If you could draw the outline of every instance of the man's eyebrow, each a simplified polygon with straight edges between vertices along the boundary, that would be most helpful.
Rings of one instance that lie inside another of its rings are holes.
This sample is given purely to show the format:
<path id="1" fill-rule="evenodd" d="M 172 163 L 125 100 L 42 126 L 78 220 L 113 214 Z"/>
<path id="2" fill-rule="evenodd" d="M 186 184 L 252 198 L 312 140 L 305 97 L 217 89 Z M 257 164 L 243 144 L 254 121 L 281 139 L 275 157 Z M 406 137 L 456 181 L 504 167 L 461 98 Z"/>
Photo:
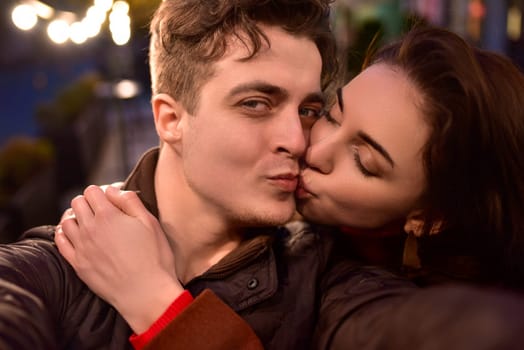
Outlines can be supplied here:
<path id="1" fill-rule="evenodd" d="M 279 87 L 269 83 L 262 81 L 254 81 L 235 86 L 228 94 L 231 97 L 235 96 L 235 95 L 251 91 L 258 91 L 270 95 L 275 95 L 279 96 L 284 97 L 288 95 L 287 91 Z"/>
<path id="2" fill-rule="evenodd" d="M 228 95 L 232 97 L 239 94 L 252 91 L 256 91 L 264 93 L 264 94 L 277 96 L 281 98 L 286 98 L 289 94 L 286 90 L 272 84 L 262 81 L 254 81 L 236 86 L 230 91 Z M 323 92 L 314 92 L 307 95 L 303 100 L 305 102 L 314 102 L 325 103 L 325 98 Z"/>
<path id="3" fill-rule="evenodd" d="M 370 136 L 367 134 L 361 131 L 360 131 L 356 134 L 362 139 L 377 151 L 390 163 L 391 167 L 394 167 L 395 164 L 392 158 L 383 146 L 382 146 Z"/>
<path id="4" fill-rule="evenodd" d="M 317 102 L 324 104 L 325 102 L 325 97 L 323 93 L 319 92 L 314 92 L 316 93 L 311 93 L 307 95 L 304 99 L 304 102 L 314 103 Z"/>

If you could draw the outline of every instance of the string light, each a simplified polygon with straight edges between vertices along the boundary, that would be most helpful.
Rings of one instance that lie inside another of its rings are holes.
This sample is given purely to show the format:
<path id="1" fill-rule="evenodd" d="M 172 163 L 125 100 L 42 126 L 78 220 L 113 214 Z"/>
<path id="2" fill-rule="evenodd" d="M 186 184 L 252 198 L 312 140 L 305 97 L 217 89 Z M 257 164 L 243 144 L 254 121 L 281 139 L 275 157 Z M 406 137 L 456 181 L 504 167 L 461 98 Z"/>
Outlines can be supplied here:
<path id="1" fill-rule="evenodd" d="M 49 22 L 47 26 L 47 33 L 51 41 L 57 44 L 63 44 L 70 41 L 76 44 L 80 44 L 85 43 L 88 39 L 96 37 L 99 34 L 104 23 L 109 19 L 109 27 L 114 43 L 118 45 L 124 45 L 129 42 L 131 35 L 131 20 L 129 16 L 129 5 L 126 1 L 102 0 L 94 0 L 93 5 L 89 7 L 84 16 L 80 16 L 72 12 L 64 11 L 60 11 L 44 3 L 37 0 L 24 0 L 17 5 L 13 10 L 11 15 L 12 20 L 16 27 L 22 30 L 32 30 L 40 19 Z"/>
<path id="2" fill-rule="evenodd" d="M 14 8 L 11 16 L 14 23 L 19 29 L 24 30 L 29 30 L 33 28 L 36 24 L 38 19 L 37 18 L 37 13 L 35 9 L 30 5 L 22 4 Z"/>

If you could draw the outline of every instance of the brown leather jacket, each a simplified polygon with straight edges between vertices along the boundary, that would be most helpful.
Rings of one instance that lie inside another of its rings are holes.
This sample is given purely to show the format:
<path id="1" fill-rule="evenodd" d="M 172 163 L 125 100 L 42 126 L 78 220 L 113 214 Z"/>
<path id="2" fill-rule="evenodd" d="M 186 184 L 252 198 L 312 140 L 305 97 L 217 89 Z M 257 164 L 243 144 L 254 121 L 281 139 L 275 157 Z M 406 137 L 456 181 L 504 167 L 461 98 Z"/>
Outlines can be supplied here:
<path id="1" fill-rule="evenodd" d="M 252 229 L 243 243 L 206 272 L 189 282 L 185 287 L 196 297 L 207 289 L 211 290 L 249 324 L 265 347 L 273 349 L 305 349 L 311 346 L 315 330 L 321 348 L 338 329 L 340 319 L 362 309 L 375 300 L 391 298 L 406 294 L 414 288 L 411 283 L 383 270 L 362 265 L 342 258 L 342 249 L 334 244 L 333 237 L 303 230 L 291 231 L 284 228 Z M 91 292 L 78 278 L 58 252 L 53 242 L 53 226 L 32 229 L 19 243 L 0 246 L 0 349 L 130 349 L 127 338 L 132 332 L 115 310 Z M 125 189 L 140 190 L 141 198 L 148 209 L 156 216 L 157 212 L 153 182 L 158 150 L 153 150 L 146 153 L 126 182 Z M 197 342 L 190 332 L 179 336 Z M 201 340 L 212 341 L 204 334 L 200 334 Z M 198 326 L 206 325 L 201 321 Z"/>
<path id="2" fill-rule="evenodd" d="M 268 293 L 246 309 L 230 295 L 235 289 L 229 284 L 217 289 L 209 284 L 207 290 L 193 289 L 193 281 L 186 286 L 196 297 L 195 301 L 150 342 L 146 349 L 276 349 L 485 349 L 520 349 L 524 341 L 524 300 L 521 295 L 499 290 L 488 290 L 458 284 L 421 290 L 413 287 L 410 283 L 376 267 L 366 266 L 347 260 L 347 240 L 334 234 L 313 232 L 306 226 L 292 225 L 266 241 L 268 253 L 273 252 L 273 258 L 256 268 L 257 272 L 275 276 L 275 294 Z M 236 281 L 246 268 L 237 260 L 237 270 L 230 281 Z M 267 283 L 252 283 L 262 290 L 268 288 Z M 252 245 L 261 239 L 262 235 L 246 244 Z M 244 277 L 248 288 L 253 280 Z M 238 251 L 246 251 L 244 245 Z"/>

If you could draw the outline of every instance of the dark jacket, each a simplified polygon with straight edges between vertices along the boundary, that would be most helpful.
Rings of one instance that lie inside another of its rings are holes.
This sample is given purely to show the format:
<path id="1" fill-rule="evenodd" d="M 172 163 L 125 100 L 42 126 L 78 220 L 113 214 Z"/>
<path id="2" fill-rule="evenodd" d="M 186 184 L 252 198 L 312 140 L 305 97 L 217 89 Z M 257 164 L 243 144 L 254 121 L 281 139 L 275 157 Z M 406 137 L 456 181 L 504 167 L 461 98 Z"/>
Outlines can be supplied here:
<path id="1" fill-rule="evenodd" d="M 375 299 L 402 294 L 414 288 L 411 283 L 382 270 L 361 265 L 341 258 L 336 250 L 331 237 L 300 230 L 293 233 L 284 228 L 258 228 L 250 231 L 241 245 L 202 275 L 189 282 L 185 287 L 196 297 L 206 289 L 212 290 L 250 325 L 267 348 L 276 349 L 304 349 L 310 347 L 321 309 L 330 314 L 322 328 L 325 334 L 336 331 L 336 320 Z M 53 226 L 32 229 L 17 243 L 0 246 L 0 349 L 130 349 L 128 340 L 131 330 L 113 308 L 95 295 L 79 280 L 72 269 L 58 252 L 53 242 Z M 153 178 L 158 152 L 154 150 L 145 154 L 126 182 L 125 189 L 138 190 L 144 203 L 152 213 L 157 214 Z M 336 308 L 326 307 L 334 302 L 342 304 Z"/>
<path id="2" fill-rule="evenodd" d="M 524 343 L 524 298 L 519 294 L 499 289 L 489 289 L 456 283 L 421 289 L 405 289 L 377 269 L 352 266 L 345 261 L 330 267 L 319 285 L 321 292 L 317 323 L 310 346 L 305 348 L 292 347 L 288 349 L 322 349 L 337 350 L 341 349 L 376 350 L 432 349 L 463 350 L 521 350 Z M 233 349 L 260 350 L 265 347 L 257 340 L 258 329 L 253 329 L 236 313 L 210 290 L 198 295 L 194 302 L 174 319 L 146 346 L 145 350 L 164 350 L 179 349 L 220 350 Z M 333 253 L 346 248 L 340 240 L 333 249 Z M 266 344 L 267 350 L 275 347 Z"/>

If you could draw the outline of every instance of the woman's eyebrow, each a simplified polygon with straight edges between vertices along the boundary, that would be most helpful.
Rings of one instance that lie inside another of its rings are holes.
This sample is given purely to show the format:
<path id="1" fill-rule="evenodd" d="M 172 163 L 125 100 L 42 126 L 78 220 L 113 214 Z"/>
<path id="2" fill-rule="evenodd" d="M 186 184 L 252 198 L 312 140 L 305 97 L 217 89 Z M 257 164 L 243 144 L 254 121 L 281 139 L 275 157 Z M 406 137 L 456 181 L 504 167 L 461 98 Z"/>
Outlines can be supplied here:
<path id="1" fill-rule="evenodd" d="M 390 164 L 393 169 L 395 165 L 395 164 L 392 158 L 382 145 L 381 145 L 370 136 L 362 131 L 358 131 L 358 136 L 362 139 L 368 144 L 372 147 L 384 157 Z"/>
<path id="2" fill-rule="evenodd" d="M 337 97 L 337 101 L 341 112 L 343 112 L 344 108 L 343 104 L 344 106 L 342 95 L 342 88 L 338 88 L 336 91 Z"/>

